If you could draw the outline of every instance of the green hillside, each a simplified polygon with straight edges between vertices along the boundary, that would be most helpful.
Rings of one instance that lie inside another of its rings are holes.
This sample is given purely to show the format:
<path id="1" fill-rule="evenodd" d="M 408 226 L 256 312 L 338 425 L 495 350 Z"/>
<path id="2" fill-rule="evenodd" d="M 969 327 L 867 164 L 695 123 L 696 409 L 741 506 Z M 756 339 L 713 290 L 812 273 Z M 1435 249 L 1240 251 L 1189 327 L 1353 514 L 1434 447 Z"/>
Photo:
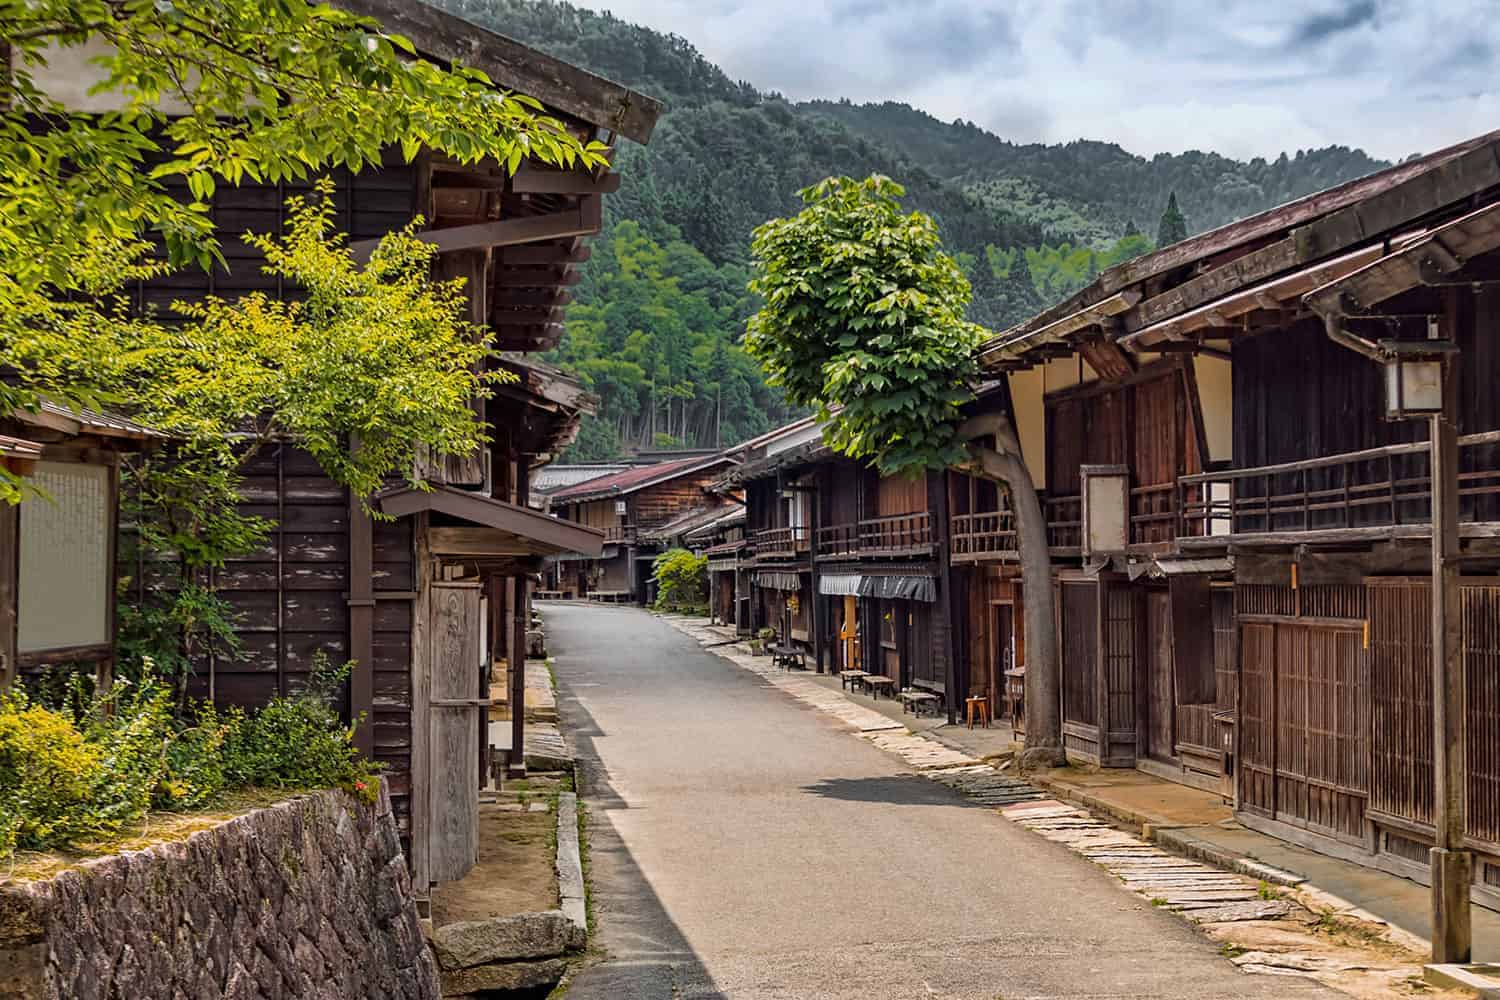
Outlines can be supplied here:
<path id="1" fill-rule="evenodd" d="M 1014 323 L 1081 286 L 1100 270 L 1149 249 L 1169 194 L 1175 191 L 1189 232 L 1201 231 L 1384 166 L 1360 151 L 1337 147 L 1245 162 L 1200 152 L 1141 158 L 1108 143 L 1014 144 L 965 122 L 945 123 L 907 105 L 817 101 L 798 104 L 729 76 L 701 56 L 688 40 L 551 0 L 434 0 L 440 7 L 658 98 L 668 105 L 648 148 L 623 143 L 615 160 L 626 181 L 606 202 L 606 221 L 555 360 L 577 373 L 602 397 L 600 415 L 586 426 L 570 458 L 600 458 L 651 445 L 723 446 L 768 429 L 792 416 L 738 344 L 754 304 L 744 289 L 750 232 L 758 223 L 797 210 L 796 191 L 830 174 L 889 174 L 908 187 L 907 206 L 933 215 L 975 286 L 971 317 L 995 329 Z"/>

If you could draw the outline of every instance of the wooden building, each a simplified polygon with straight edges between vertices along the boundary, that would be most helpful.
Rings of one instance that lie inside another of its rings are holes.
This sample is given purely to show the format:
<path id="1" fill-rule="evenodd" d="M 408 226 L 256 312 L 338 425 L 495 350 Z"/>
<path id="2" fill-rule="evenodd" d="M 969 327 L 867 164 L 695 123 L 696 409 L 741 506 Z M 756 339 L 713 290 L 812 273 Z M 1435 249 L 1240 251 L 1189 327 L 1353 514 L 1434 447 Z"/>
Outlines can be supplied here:
<path id="1" fill-rule="evenodd" d="M 37 409 L 0 416 L 0 464 L 34 494 L 17 506 L 0 500 L 0 692 L 25 676 L 38 674 L 55 664 L 90 664 L 101 689 L 109 686 L 114 655 L 117 546 L 121 457 L 157 443 L 162 435 L 116 414 L 71 409 L 44 402 Z"/>
<path id="2" fill-rule="evenodd" d="M 721 503 L 706 491 L 731 461 L 727 456 L 718 454 L 634 467 L 558 490 L 549 496 L 549 505 L 554 516 L 604 532 L 605 546 L 601 553 L 559 559 L 556 588 L 566 595 L 642 604 L 650 599 L 651 560 L 668 546 L 657 530 L 691 512 Z"/>
<path id="3" fill-rule="evenodd" d="M 356 257 L 419 216 L 425 221 L 418 236 L 438 248 L 437 273 L 466 281 L 470 320 L 493 330 L 500 355 L 486 362 L 517 376 L 474 407 L 490 435 L 490 446 L 470 455 L 426 455 L 415 472 L 431 489 L 392 488 L 373 497 L 355 497 L 329 477 L 293 439 L 261 449 L 245 466 L 244 508 L 276 524 L 263 548 L 213 571 L 211 582 L 239 613 L 240 657 L 204 656 L 197 666 L 194 692 L 222 703 L 252 706 L 297 689 L 319 651 L 335 661 L 353 660 L 347 707 L 359 748 L 385 766 L 418 891 L 465 874 L 477 856 L 477 804 L 491 769 L 489 706 L 505 692 L 490 690 L 492 678 L 508 677 L 510 706 L 519 705 L 523 681 L 528 585 L 547 555 L 600 552 L 604 533 L 529 509 L 529 474 L 569 442 L 593 400 L 575 382 L 528 357 L 559 342 L 565 309 L 590 253 L 584 239 L 601 227 L 603 197 L 620 186 L 618 174 L 525 161 L 512 173 L 495 161 L 464 165 L 424 150 L 411 163 L 393 153 L 360 174 L 332 170 L 337 227 L 349 234 Z M 496 87 L 532 96 L 581 140 L 647 142 L 662 108 L 658 102 L 425 4 L 380 0 L 340 0 L 340 5 L 410 39 L 423 59 L 460 62 L 487 75 Z M 287 197 L 311 190 L 311 183 L 221 185 L 212 195 L 214 222 L 223 235 L 227 270 L 185 271 L 139 285 L 135 305 L 166 308 L 176 299 L 288 291 L 260 269 L 260 254 L 235 234 L 282 232 Z M 128 569 L 138 593 L 173 584 L 167 563 L 143 563 Z M 508 770 L 523 769 L 522 713 L 515 710 Z"/>
<path id="4" fill-rule="evenodd" d="M 980 360 L 999 383 L 978 405 L 1004 408 L 1015 419 L 1029 471 L 1045 491 L 1061 647 L 1064 735 L 1069 756 L 1113 766 L 1136 766 L 1229 794 L 1245 825 L 1424 881 L 1435 832 L 1431 577 L 1432 460 L 1426 424 L 1402 419 L 1397 404 L 1432 387 L 1414 362 L 1452 343 L 1456 373 L 1459 605 L 1465 711 L 1459 730 L 1467 775 L 1465 848 L 1475 851 L 1474 897 L 1500 903 L 1500 547 L 1500 410 L 1493 393 L 1500 371 L 1492 320 L 1500 309 L 1500 135 L 1496 132 L 1272 210 L 1112 268 L 1075 296 L 985 344 Z M 976 604 L 1024 597 L 1017 582 L 1013 527 L 1002 499 L 966 483 L 969 511 L 954 509 L 953 552 L 972 584 L 996 596 L 971 603 L 964 657 L 967 670 L 994 673 L 994 655 L 977 642 Z"/>
<path id="5" fill-rule="evenodd" d="M 742 486 L 745 492 L 747 550 L 750 557 L 748 628 L 772 627 L 782 641 L 807 649 L 820 671 L 859 670 L 889 678 L 898 690 L 916 688 L 938 695 L 952 711 L 965 698 L 951 675 L 949 587 L 946 553 L 948 519 L 942 473 L 915 479 L 881 476 L 872 467 L 835 455 L 821 443 L 821 428 L 805 421 L 788 426 L 784 438 L 767 441 L 723 482 Z"/>

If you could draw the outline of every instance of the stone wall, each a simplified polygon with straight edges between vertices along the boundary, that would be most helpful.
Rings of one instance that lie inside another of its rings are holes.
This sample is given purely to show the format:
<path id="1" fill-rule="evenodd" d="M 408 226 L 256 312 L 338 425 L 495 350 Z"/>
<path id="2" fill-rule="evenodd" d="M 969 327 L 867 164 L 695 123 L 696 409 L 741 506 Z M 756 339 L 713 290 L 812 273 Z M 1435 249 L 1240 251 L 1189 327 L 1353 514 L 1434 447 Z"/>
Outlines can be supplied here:
<path id="1" fill-rule="evenodd" d="M 31 1000 L 50 998 L 153 1000 L 220 1000 L 296 998 L 426 1000 L 440 996 L 435 964 L 423 938 L 387 792 L 383 783 L 377 804 L 368 806 L 341 792 L 319 792 L 249 813 L 181 841 L 97 859 L 46 881 L 0 886 L 0 996 Z"/>

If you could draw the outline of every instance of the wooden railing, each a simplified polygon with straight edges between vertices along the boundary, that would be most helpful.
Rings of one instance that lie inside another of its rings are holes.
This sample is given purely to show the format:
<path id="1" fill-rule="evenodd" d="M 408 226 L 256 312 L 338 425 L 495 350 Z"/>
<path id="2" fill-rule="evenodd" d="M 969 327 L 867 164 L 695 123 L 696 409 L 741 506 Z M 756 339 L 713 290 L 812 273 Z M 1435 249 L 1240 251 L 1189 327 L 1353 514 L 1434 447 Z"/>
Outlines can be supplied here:
<path id="1" fill-rule="evenodd" d="M 859 554 L 859 527 L 857 522 L 844 523 L 819 527 L 816 540 L 816 550 L 818 558 L 857 558 Z"/>
<path id="2" fill-rule="evenodd" d="M 866 555 L 915 555 L 926 554 L 931 548 L 933 543 L 930 513 L 922 512 L 894 515 L 861 520 L 858 525 L 860 551 Z"/>
<path id="3" fill-rule="evenodd" d="M 1407 525 L 1424 525 L 1430 522 L 1430 470 L 1428 442 L 1417 442 L 1257 468 L 1231 470 L 1179 477 L 1176 502 L 1181 512 L 1178 536 L 1185 538 L 1288 534 L 1324 531 L 1347 532 Z M 1461 521 L 1500 521 L 1500 430 L 1464 436 L 1459 439 L 1459 504 Z"/>
<path id="4" fill-rule="evenodd" d="M 752 548 L 757 558 L 782 559 L 792 559 L 808 550 L 808 529 L 804 526 L 765 529 L 755 532 L 752 539 Z"/>
<path id="5" fill-rule="evenodd" d="M 637 527 L 633 525 L 613 525 L 605 528 L 605 542 L 630 543 L 635 542 L 637 535 Z"/>
<path id="6" fill-rule="evenodd" d="M 1082 508 L 1080 496 L 1046 497 L 1043 504 L 1048 526 L 1048 547 L 1057 550 L 1075 550 L 1081 548 L 1082 530 Z"/>
<path id="7" fill-rule="evenodd" d="M 1171 482 L 1153 485 L 1132 487 L 1129 492 L 1130 498 L 1129 541 L 1133 545 L 1169 542 L 1176 536 L 1179 528 L 1178 497 L 1178 484 Z"/>
<path id="8" fill-rule="evenodd" d="M 950 543 L 953 559 L 961 561 L 975 561 L 983 559 L 1014 560 L 1018 558 L 1017 539 L 1013 513 L 1008 510 L 981 513 L 956 515 L 951 518 Z"/>

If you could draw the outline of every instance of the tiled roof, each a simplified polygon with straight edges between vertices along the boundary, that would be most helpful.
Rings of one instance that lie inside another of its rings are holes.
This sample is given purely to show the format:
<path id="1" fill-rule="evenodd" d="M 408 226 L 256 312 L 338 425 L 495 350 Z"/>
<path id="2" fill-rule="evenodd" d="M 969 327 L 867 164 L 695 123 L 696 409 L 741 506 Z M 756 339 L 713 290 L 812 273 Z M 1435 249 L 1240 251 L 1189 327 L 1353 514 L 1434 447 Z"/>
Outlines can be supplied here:
<path id="1" fill-rule="evenodd" d="M 706 459 L 697 457 L 652 465 L 631 468 L 614 474 L 594 479 L 565 488 L 551 494 L 550 499 L 553 504 L 572 502 L 588 499 L 623 495 L 662 481 L 702 468 L 710 468 L 728 461 L 725 457 L 718 455 Z"/>

